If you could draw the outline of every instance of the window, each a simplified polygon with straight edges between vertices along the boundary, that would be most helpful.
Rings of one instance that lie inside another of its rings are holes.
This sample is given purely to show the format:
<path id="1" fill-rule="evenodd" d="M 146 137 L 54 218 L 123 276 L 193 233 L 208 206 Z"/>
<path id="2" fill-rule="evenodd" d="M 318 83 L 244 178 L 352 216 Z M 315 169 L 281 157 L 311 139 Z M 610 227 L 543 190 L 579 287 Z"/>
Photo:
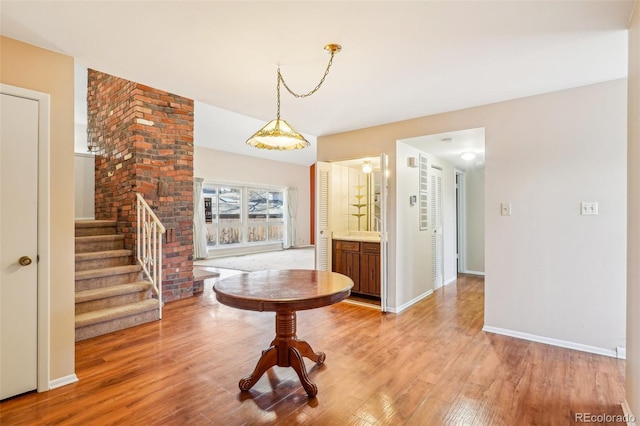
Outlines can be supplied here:
<path id="1" fill-rule="evenodd" d="M 249 245 L 253 244 L 283 242 L 284 220 L 283 209 L 284 191 L 268 188 L 240 186 L 205 183 L 203 187 L 205 208 L 205 218 L 207 230 L 207 240 L 209 248 L 219 248 L 236 245 Z"/>

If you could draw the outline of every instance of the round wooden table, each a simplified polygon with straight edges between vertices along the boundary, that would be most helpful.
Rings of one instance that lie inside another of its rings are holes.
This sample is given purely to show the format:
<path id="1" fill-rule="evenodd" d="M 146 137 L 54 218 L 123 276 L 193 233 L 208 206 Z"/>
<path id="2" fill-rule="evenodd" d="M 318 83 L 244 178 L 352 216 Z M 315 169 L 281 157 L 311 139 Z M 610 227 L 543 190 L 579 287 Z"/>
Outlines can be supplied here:
<path id="1" fill-rule="evenodd" d="M 337 273 L 312 270 L 270 270 L 237 275 L 220 280 L 214 284 L 213 289 L 219 302 L 235 308 L 258 311 L 274 311 L 276 315 L 275 327 L 276 335 L 269 348 L 264 350 L 253 372 L 239 381 L 239 388 L 243 391 L 249 390 L 267 370 L 276 365 L 283 367 L 293 367 L 309 397 L 314 398 L 317 393 L 317 386 L 310 381 L 302 356 L 306 357 L 320 365 L 325 361 L 324 352 L 315 352 L 307 342 L 297 338 L 296 311 L 317 308 L 333 304 L 343 300 L 349 295 L 354 282 L 348 277 Z"/>

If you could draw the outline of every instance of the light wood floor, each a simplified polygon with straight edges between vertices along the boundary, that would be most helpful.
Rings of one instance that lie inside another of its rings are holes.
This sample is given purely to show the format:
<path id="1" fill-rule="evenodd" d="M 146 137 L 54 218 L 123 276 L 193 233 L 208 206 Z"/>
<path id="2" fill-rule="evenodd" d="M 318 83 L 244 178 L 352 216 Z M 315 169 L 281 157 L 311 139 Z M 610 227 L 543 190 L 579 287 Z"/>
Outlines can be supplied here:
<path id="1" fill-rule="evenodd" d="M 345 303 L 298 313 L 298 335 L 326 354 L 326 364 L 317 368 L 307 359 L 310 376 L 320 389 L 316 399 L 308 399 L 292 369 L 276 367 L 268 372 L 250 392 L 239 393 L 238 379 L 252 371 L 261 351 L 273 339 L 274 313 L 243 312 L 217 303 L 208 285 L 203 295 L 165 305 L 164 320 L 77 343 L 76 355 L 78 383 L 40 394 L 28 394 L 0 403 L 0 425 L 53 425 L 220 425 L 299 424 L 322 425 L 463 425 L 573 425 L 576 413 L 622 415 L 624 361 L 481 332 L 483 321 L 483 279 L 463 275 L 456 281 L 397 316 Z"/>

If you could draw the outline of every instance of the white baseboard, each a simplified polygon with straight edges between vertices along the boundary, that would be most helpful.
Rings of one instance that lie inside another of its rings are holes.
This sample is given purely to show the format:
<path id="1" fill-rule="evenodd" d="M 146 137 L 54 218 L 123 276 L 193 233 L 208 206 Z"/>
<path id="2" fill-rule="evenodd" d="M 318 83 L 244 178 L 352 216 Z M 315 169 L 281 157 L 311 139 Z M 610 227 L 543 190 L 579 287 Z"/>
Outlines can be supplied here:
<path id="1" fill-rule="evenodd" d="M 50 381 L 49 384 L 49 390 L 55 389 L 66 385 L 74 383 L 79 381 L 78 376 L 77 378 L 76 374 L 72 374 L 67 376 L 66 376 L 55 379 Z"/>
<path id="2" fill-rule="evenodd" d="M 396 308 L 392 308 L 388 307 L 386 311 L 393 313 L 399 313 L 404 310 L 408 308 L 414 304 L 427 297 L 433 293 L 433 290 L 429 290 L 421 295 L 416 297 L 413 299 Z"/>
<path id="3" fill-rule="evenodd" d="M 626 348 L 624 347 L 617 347 L 616 350 L 617 358 L 626 360 Z"/>
<path id="4" fill-rule="evenodd" d="M 499 328 L 485 325 L 482 330 L 486 332 L 508 336 L 530 341 L 576 350 L 616 358 L 617 354 L 615 350 L 613 350 L 567 341 L 541 336 L 531 334 L 517 331 Z"/>
<path id="5" fill-rule="evenodd" d="M 627 426 L 636 426 L 636 419 L 631 410 L 628 404 L 628 401 L 625 399 L 621 405 L 622 406 L 623 414 L 627 422 Z"/>
<path id="6" fill-rule="evenodd" d="M 456 281 L 457 279 L 457 275 L 451 278 L 447 281 L 444 284 L 444 286 L 448 285 Z"/>
<path id="7" fill-rule="evenodd" d="M 462 273 L 467 274 L 474 275 L 485 276 L 485 272 L 483 271 L 478 271 L 466 270 Z"/>

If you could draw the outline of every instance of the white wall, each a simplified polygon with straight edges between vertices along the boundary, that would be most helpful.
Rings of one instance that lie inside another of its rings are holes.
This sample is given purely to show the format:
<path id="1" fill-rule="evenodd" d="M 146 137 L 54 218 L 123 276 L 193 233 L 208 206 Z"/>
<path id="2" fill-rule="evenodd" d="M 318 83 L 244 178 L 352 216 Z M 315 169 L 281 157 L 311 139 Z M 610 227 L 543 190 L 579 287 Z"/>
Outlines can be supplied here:
<path id="1" fill-rule="evenodd" d="M 628 254 L 627 313 L 626 390 L 626 399 L 632 412 L 636 417 L 640 416 L 640 3 L 636 2 L 636 6 L 629 27 L 629 73 L 628 96 L 628 194 Z"/>
<path id="2" fill-rule="evenodd" d="M 318 160 L 327 161 L 366 156 L 372 152 L 387 152 L 397 169 L 391 172 L 389 202 L 389 255 L 393 260 L 389 266 L 391 280 L 395 279 L 397 270 L 404 269 L 407 276 L 416 275 L 422 266 L 410 257 L 402 264 L 400 253 L 410 250 L 395 243 L 403 231 L 396 228 L 397 209 L 394 178 L 401 173 L 402 159 L 395 158 L 396 140 L 463 129 L 484 127 L 486 139 L 485 196 L 485 325 L 504 332 L 514 332 L 529 338 L 543 337 L 556 344 L 569 343 L 586 350 L 602 350 L 609 354 L 625 344 L 626 240 L 626 79 L 571 89 L 322 137 L 318 138 Z M 580 201 L 599 201 L 600 216 L 579 216 Z M 506 218 L 498 214 L 501 202 L 512 202 L 514 215 Z M 401 287 L 409 284 L 399 281 L 390 285 Z"/>
<path id="3" fill-rule="evenodd" d="M 75 219 L 94 219 L 95 215 L 95 157 L 90 154 L 83 154 L 75 153 Z"/>
<path id="4" fill-rule="evenodd" d="M 625 346 L 625 283 L 626 195 L 626 79 L 574 89 L 496 105 L 495 114 L 504 118 L 499 125 L 487 126 L 486 189 L 486 277 L 485 326 L 550 338 L 565 342 L 574 342 L 615 353 L 616 347 Z M 580 201 L 598 201 L 599 216 L 580 216 Z M 500 216 L 499 205 L 504 202 L 512 203 L 512 216 Z"/>
<path id="5" fill-rule="evenodd" d="M 211 181 L 246 184 L 258 184 L 297 188 L 298 193 L 297 216 L 296 220 L 297 228 L 295 246 L 304 246 L 310 244 L 310 167 L 268 160 L 195 146 L 194 151 L 194 177 L 203 177 L 206 183 Z"/>
<path id="6" fill-rule="evenodd" d="M 484 274 L 485 270 L 485 188 L 484 167 L 466 170 L 464 176 L 464 198 L 465 210 L 463 213 L 465 216 L 465 254 L 464 265 L 462 265 L 462 270 L 467 273 Z"/>
<path id="7" fill-rule="evenodd" d="M 343 233 L 347 233 L 349 230 L 350 215 L 349 217 L 349 188 L 350 168 L 343 165 L 331 164 L 331 178 L 330 223 L 332 234 Z"/>

